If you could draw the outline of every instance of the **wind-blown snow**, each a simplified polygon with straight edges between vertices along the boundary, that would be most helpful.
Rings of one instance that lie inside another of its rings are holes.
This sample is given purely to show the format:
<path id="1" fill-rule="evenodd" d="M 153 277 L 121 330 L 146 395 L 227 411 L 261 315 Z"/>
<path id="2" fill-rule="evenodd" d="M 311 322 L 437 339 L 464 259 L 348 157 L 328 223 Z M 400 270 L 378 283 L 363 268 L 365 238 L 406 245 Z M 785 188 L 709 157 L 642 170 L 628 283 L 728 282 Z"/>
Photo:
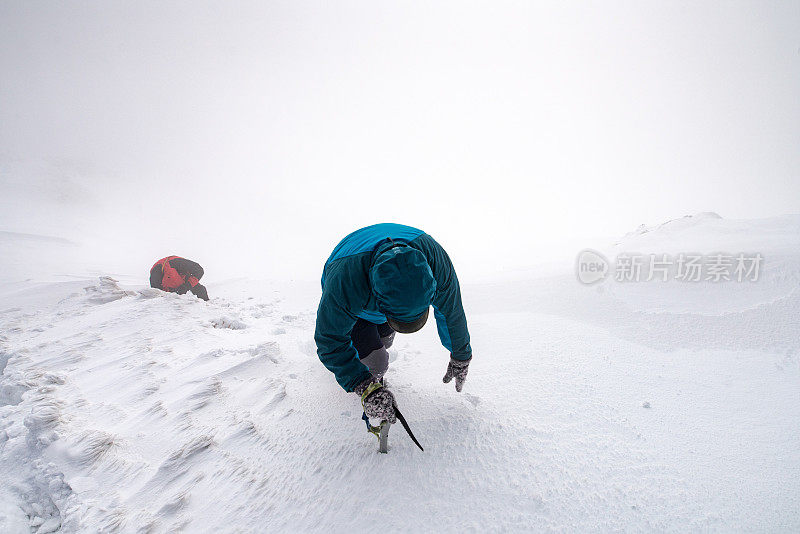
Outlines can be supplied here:
<path id="1" fill-rule="evenodd" d="M 244 280 L 215 283 L 213 271 L 206 274 L 211 302 L 145 288 L 147 264 L 137 276 L 88 278 L 78 271 L 0 284 L 0 530 L 4 532 L 176 532 L 367 531 L 378 525 L 382 531 L 800 531 L 800 377 L 799 346 L 800 216 L 736 222 L 703 215 L 628 235 L 609 252 L 761 252 L 766 258 L 763 278 L 757 283 L 729 285 L 661 283 L 580 285 L 571 274 L 463 286 L 475 357 L 463 393 L 441 383 L 448 357 L 429 324 L 420 335 L 399 336 L 392 350 L 388 381 L 425 452 L 418 451 L 399 425 L 391 427 L 389 455 L 378 454 L 376 440 L 364 428 L 357 398 L 342 391 L 316 357 L 313 333 L 318 285 Z M 70 245 L 16 235 L 0 237 L 45 251 Z"/>

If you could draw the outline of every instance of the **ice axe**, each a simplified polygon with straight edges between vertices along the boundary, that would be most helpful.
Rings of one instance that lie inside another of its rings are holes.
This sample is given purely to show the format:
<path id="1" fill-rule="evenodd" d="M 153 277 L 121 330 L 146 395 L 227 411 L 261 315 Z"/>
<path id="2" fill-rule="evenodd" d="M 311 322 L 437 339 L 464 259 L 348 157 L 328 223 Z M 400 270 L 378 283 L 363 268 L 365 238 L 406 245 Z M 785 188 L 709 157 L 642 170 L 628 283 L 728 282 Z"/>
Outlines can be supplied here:
<path id="1" fill-rule="evenodd" d="M 382 420 L 378 426 L 371 425 L 368 417 L 365 412 L 362 414 L 362 418 L 366 423 L 368 432 L 376 436 L 378 440 L 380 453 L 388 453 L 388 432 L 391 424 L 387 420 Z"/>

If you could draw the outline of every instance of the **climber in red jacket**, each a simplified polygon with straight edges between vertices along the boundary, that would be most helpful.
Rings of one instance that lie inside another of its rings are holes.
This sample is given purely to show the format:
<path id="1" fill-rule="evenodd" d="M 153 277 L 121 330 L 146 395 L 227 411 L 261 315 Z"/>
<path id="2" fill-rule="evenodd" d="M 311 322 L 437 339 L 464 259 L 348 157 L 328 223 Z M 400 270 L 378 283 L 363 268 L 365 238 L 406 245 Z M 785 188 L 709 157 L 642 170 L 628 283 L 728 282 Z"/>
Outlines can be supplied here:
<path id="1" fill-rule="evenodd" d="M 188 290 L 205 301 L 209 300 L 207 289 L 198 282 L 204 273 L 203 268 L 196 262 L 176 256 L 168 256 L 156 262 L 150 270 L 150 283 L 151 287 L 184 295 Z"/>

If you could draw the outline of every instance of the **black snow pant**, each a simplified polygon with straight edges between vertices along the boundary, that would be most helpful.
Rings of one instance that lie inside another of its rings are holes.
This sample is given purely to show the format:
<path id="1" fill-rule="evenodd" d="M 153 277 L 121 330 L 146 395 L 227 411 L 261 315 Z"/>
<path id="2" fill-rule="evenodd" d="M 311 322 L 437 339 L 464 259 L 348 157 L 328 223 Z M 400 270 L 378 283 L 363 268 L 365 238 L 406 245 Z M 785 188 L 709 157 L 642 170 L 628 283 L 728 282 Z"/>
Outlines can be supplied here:
<path id="1" fill-rule="evenodd" d="M 388 354 L 387 349 L 392 345 L 395 333 L 393 329 L 386 323 L 378 325 L 359 318 L 351 331 L 351 340 L 358 353 L 360 359 L 369 369 L 373 376 L 380 379 L 388 368 Z"/>

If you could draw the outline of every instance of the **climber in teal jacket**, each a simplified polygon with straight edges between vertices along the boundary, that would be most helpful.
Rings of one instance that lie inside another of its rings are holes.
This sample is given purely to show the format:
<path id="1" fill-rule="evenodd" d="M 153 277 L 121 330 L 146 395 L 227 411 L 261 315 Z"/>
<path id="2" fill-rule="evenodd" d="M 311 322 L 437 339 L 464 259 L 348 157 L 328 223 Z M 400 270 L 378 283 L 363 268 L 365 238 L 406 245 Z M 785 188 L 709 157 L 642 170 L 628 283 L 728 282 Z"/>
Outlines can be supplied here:
<path id="1" fill-rule="evenodd" d="M 378 224 L 355 231 L 340 242 L 326 262 L 322 278 L 322 295 L 317 314 L 315 338 L 319 359 L 335 376 L 339 384 L 348 392 L 353 391 L 360 395 L 368 416 L 394 421 L 393 396 L 382 384 L 381 378 L 388 365 L 388 354 L 385 350 L 391 343 L 395 332 L 410 333 L 419 330 L 425 324 L 432 305 L 441 343 L 450 353 L 451 359 L 443 380 L 446 384 L 456 377 L 456 389 L 461 392 L 471 358 L 470 338 L 455 270 L 446 252 L 433 238 L 419 229 L 397 224 Z"/>

